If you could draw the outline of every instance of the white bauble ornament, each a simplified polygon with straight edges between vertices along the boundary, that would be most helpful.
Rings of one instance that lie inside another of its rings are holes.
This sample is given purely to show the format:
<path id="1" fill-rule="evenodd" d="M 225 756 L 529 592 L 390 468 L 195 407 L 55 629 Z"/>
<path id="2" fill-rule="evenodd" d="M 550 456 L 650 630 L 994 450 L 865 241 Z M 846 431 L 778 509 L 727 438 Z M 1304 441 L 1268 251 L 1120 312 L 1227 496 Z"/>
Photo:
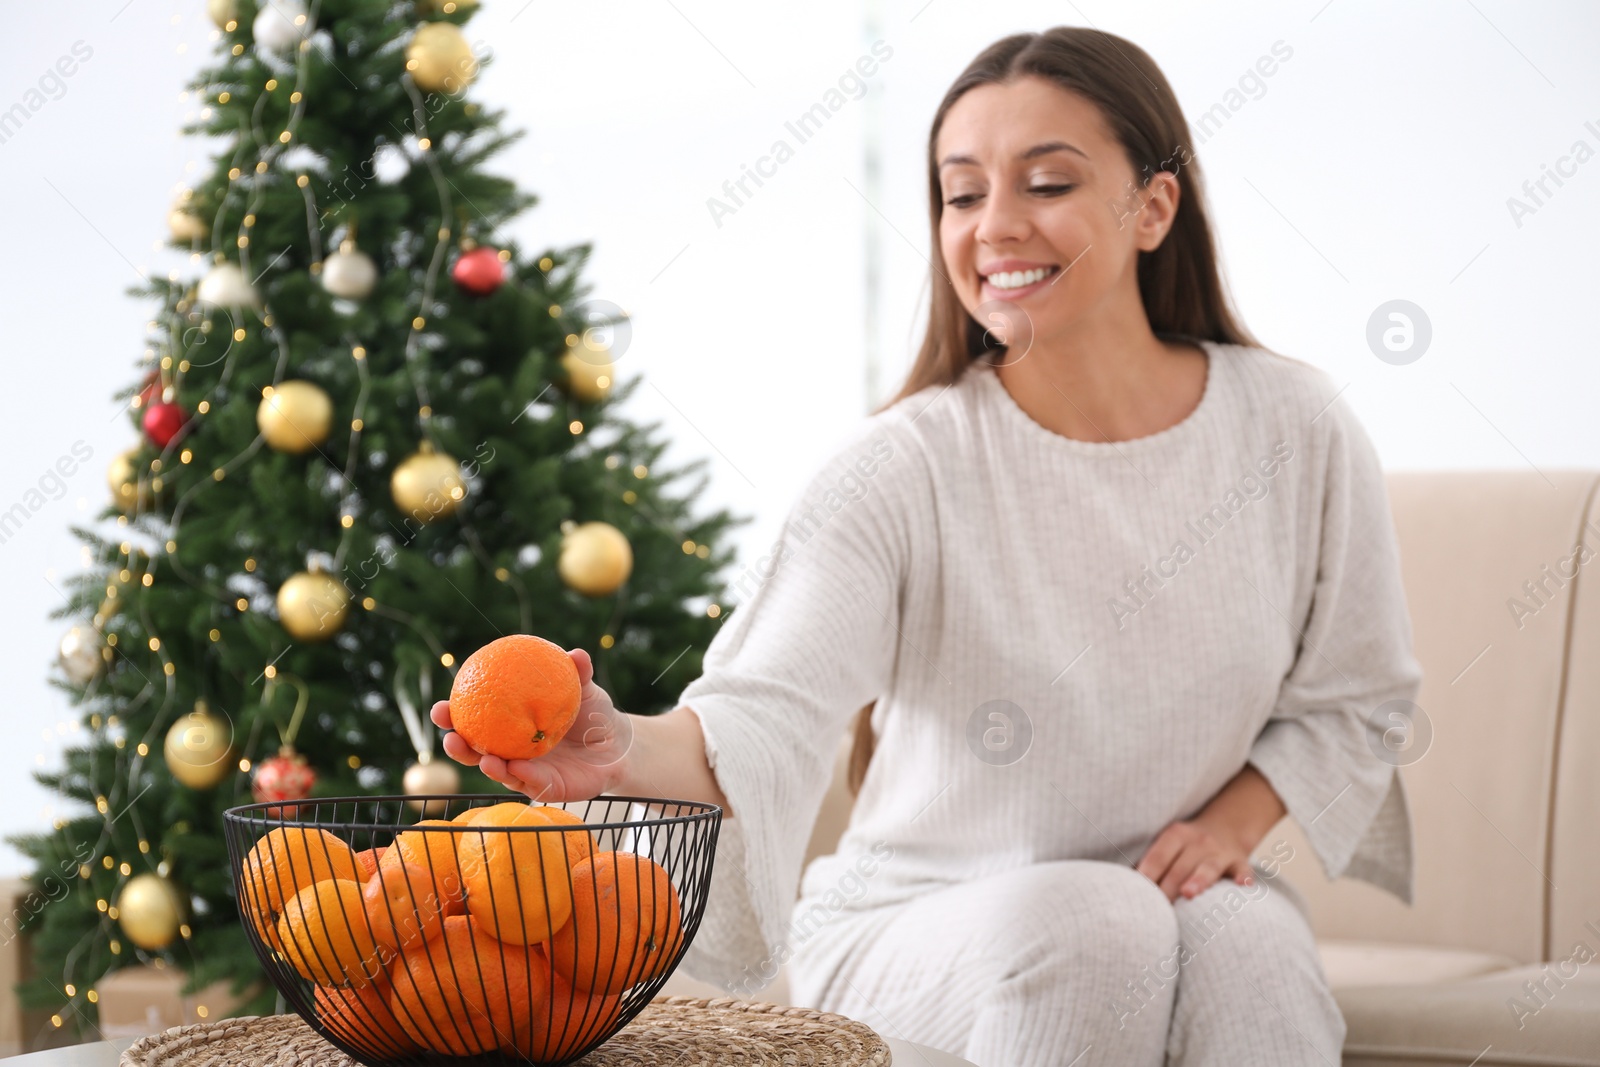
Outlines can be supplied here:
<path id="1" fill-rule="evenodd" d="M 86 685 L 99 675 L 104 663 L 102 650 L 105 646 L 102 636 L 91 627 L 83 625 L 73 625 L 64 636 L 59 645 L 59 664 L 70 681 L 77 685 Z"/>
<path id="2" fill-rule="evenodd" d="M 357 249 L 353 241 L 346 239 L 341 245 L 338 251 L 328 256 L 322 264 L 320 275 L 323 288 L 335 297 L 357 301 L 362 300 L 371 294 L 378 280 L 378 269 L 371 257 Z"/>
<path id="3" fill-rule="evenodd" d="M 301 0 L 269 0 L 261 6 L 252 28 L 253 37 L 257 46 L 276 53 L 286 53 L 297 47 L 309 35 L 311 28 L 309 17 Z"/>
<path id="4" fill-rule="evenodd" d="M 197 287 L 196 297 L 201 303 L 222 308 L 243 307 L 256 308 L 260 300 L 254 287 L 237 264 L 225 261 L 215 265 Z"/>
<path id="5" fill-rule="evenodd" d="M 446 760 L 430 760 L 426 762 L 419 762 L 407 767 L 402 780 L 403 791 L 409 795 L 450 794 L 458 792 L 460 787 L 460 775 L 454 764 Z M 407 800 L 407 804 L 426 818 L 436 818 L 445 815 L 449 802 L 441 800 L 426 801 L 420 800 Z"/>

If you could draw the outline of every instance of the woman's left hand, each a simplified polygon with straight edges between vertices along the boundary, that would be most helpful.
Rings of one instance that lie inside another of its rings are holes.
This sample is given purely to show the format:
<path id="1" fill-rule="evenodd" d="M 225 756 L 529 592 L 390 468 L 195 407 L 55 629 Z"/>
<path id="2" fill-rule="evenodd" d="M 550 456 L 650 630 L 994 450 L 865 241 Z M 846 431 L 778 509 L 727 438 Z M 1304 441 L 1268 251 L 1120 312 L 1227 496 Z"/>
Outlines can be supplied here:
<path id="1" fill-rule="evenodd" d="M 1192 899 L 1223 877 L 1231 877 L 1241 885 L 1251 885 L 1254 880 L 1248 851 L 1221 829 L 1212 827 L 1202 817 L 1191 821 L 1170 823 L 1156 838 L 1134 868 L 1158 884 L 1170 901 L 1176 902 L 1178 895 Z"/>

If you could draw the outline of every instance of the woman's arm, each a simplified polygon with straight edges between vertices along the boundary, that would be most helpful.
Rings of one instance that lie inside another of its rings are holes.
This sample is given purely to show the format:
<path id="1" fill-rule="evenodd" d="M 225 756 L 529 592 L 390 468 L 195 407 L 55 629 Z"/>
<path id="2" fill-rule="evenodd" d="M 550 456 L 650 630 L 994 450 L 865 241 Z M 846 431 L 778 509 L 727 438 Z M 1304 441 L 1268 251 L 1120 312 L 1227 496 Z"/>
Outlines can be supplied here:
<path id="1" fill-rule="evenodd" d="M 1160 886 L 1171 901 L 1179 895 L 1192 899 L 1222 877 L 1231 877 L 1244 886 L 1254 882 L 1248 858 L 1265 835 L 1287 812 L 1284 805 L 1268 781 L 1252 766 L 1246 765 L 1221 789 L 1191 821 L 1170 823 L 1157 837 L 1135 868 Z"/>
<path id="2" fill-rule="evenodd" d="M 1324 469 L 1321 498 L 1310 501 L 1316 556 L 1302 563 L 1294 615 L 1306 621 L 1293 627 L 1300 646 L 1268 719 L 1251 746 L 1246 766 L 1192 821 L 1166 828 L 1139 867 L 1169 886 L 1164 874 L 1185 851 L 1162 839 L 1172 835 L 1185 847 L 1203 839 L 1202 852 L 1229 863 L 1220 876 L 1249 869 L 1239 850 L 1253 847 L 1285 811 L 1298 823 L 1330 879 L 1348 872 L 1411 902 L 1411 833 L 1396 762 L 1382 735 L 1396 709 L 1410 709 L 1422 673 L 1412 651 L 1412 636 L 1401 577 L 1398 548 L 1381 464 L 1362 426 L 1327 380 L 1324 391 L 1335 394 L 1319 427 L 1312 418 L 1307 460 Z M 1191 883 L 1173 878 L 1181 892 Z M 1190 880 L 1210 872 L 1199 867 Z"/>
<path id="3" fill-rule="evenodd" d="M 724 818 L 732 818 L 734 814 L 706 758 L 704 736 L 698 715 L 686 704 L 657 716 L 628 716 L 633 729 L 632 745 L 620 765 L 618 779 L 608 792 L 619 795 L 663 797 L 717 805 L 722 808 Z"/>

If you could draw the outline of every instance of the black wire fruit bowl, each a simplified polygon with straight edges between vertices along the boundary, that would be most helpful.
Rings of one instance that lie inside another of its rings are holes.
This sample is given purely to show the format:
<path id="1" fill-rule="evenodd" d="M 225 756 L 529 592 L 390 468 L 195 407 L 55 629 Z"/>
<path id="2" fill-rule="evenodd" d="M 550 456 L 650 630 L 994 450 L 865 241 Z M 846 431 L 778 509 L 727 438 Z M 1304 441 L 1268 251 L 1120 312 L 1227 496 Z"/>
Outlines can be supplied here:
<path id="1" fill-rule="evenodd" d="M 244 805 L 225 811 L 225 828 L 241 919 L 264 969 L 290 1006 L 327 1040 L 363 1064 L 385 1067 L 432 1064 L 563 1064 L 578 1059 L 611 1037 L 647 1006 L 684 955 L 699 925 L 709 889 L 722 810 L 711 804 L 617 796 L 547 806 L 493 796 L 432 794 L 324 799 Z M 442 816 L 413 823 L 415 803 Z"/>

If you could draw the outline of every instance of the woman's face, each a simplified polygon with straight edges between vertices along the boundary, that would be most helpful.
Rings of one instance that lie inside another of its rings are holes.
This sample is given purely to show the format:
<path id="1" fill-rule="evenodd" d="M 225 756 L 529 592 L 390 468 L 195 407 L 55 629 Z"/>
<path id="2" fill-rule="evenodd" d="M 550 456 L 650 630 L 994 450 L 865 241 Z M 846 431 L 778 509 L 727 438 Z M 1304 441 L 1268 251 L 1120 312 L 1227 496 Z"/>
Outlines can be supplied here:
<path id="1" fill-rule="evenodd" d="M 1137 252 L 1158 247 L 1177 206 L 1177 178 L 1160 171 L 1147 188 L 1139 189 L 1132 166 L 1091 102 L 1042 78 L 1025 76 L 1009 84 L 986 84 L 964 94 L 948 111 L 935 144 L 941 191 L 940 244 L 950 280 L 966 310 L 1008 346 L 1031 344 L 1034 338 L 1056 337 L 1097 314 L 1120 317 L 1124 300 L 1138 308 Z M 1015 327 L 1026 336 L 1006 336 Z"/>

